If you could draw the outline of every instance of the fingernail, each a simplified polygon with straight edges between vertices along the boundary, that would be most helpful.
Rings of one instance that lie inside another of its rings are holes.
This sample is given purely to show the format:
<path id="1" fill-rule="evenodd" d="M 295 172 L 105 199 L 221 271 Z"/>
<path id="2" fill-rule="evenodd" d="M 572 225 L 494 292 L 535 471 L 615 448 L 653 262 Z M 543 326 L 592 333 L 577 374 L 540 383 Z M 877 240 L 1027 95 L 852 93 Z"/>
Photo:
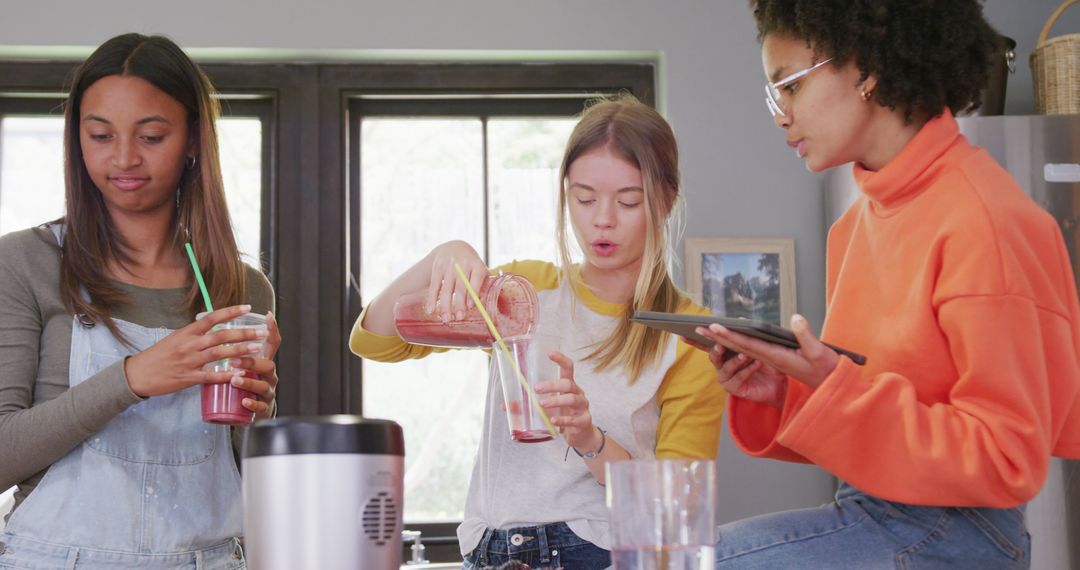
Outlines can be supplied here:
<path id="1" fill-rule="evenodd" d="M 248 312 L 250 311 L 252 307 L 248 304 L 243 304 L 245 305 L 240 305 L 240 310 L 244 312 Z"/>
<path id="2" fill-rule="evenodd" d="M 244 381 L 242 376 L 234 376 L 231 380 L 231 384 L 234 386 L 240 387 L 242 386 Z"/>
<path id="3" fill-rule="evenodd" d="M 268 311 L 266 315 L 267 320 L 273 320 L 274 318 L 274 313 L 273 315 L 272 311 Z"/>
<path id="4" fill-rule="evenodd" d="M 252 353 L 257 353 L 261 351 L 263 346 L 261 343 L 251 343 L 247 345 L 247 350 Z"/>
<path id="5" fill-rule="evenodd" d="M 745 355 L 740 353 L 740 354 L 737 355 L 737 359 L 741 362 L 746 360 L 747 358 Z"/>
<path id="6" fill-rule="evenodd" d="M 230 358 L 229 360 L 229 364 L 234 367 L 238 367 L 242 364 L 242 360 L 239 358 Z"/>
<path id="7" fill-rule="evenodd" d="M 256 338 L 266 338 L 268 335 L 268 330 L 258 329 L 256 331 Z"/>
<path id="8" fill-rule="evenodd" d="M 805 318 L 797 314 L 792 317 L 791 321 L 793 330 L 800 330 L 806 328 L 807 324 L 808 324 Z"/>
<path id="9" fill-rule="evenodd" d="M 248 398 L 243 398 L 242 403 L 245 407 L 249 407 L 253 405 L 254 404 L 253 400 L 252 400 Z"/>
<path id="10" fill-rule="evenodd" d="M 464 311 L 460 310 L 459 309 L 456 313 L 456 319 L 458 320 L 462 320 L 464 316 Z"/>
<path id="11" fill-rule="evenodd" d="M 449 320 L 449 314 L 443 312 L 440 316 L 441 320 L 443 323 L 447 323 Z"/>

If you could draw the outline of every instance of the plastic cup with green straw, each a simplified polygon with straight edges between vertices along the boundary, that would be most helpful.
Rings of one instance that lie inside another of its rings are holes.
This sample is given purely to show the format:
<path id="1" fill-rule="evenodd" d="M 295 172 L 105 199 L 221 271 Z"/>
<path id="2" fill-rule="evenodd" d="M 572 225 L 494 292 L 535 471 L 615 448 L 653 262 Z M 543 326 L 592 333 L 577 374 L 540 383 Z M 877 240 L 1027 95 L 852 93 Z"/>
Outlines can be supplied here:
<path id="1" fill-rule="evenodd" d="M 188 257 L 192 266 L 195 277 L 200 289 L 207 312 L 213 312 L 214 310 L 212 302 L 204 281 L 204 279 L 192 247 L 190 243 L 185 243 L 185 246 Z"/>
<path id="2" fill-rule="evenodd" d="M 494 338 L 500 349 L 512 366 L 520 383 L 525 390 L 531 403 L 538 411 L 546 427 L 553 437 L 558 435 L 546 412 L 540 404 L 534 391 L 525 378 L 519 367 L 517 359 L 513 357 L 503 340 L 494 323 L 461 267 L 456 262 L 454 266 L 457 273 Z"/>
<path id="3" fill-rule="evenodd" d="M 206 287 L 205 282 L 191 244 L 188 241 L 185 246 L 186 251 L 203 298 L 207 313 L 213 312 L 214 310 L 210 296 Z M 227 361 L 222 360 L 223 363 Z"/>

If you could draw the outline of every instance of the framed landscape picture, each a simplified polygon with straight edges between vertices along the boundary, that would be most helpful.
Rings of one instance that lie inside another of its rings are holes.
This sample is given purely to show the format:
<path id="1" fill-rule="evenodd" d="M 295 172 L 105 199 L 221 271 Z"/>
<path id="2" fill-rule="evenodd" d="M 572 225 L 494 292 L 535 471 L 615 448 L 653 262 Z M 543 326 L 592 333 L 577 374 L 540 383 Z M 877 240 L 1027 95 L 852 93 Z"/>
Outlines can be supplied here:
<path id="1" fill-rule="evenodd" d="M 696 302 L 711 310 L 715 316 L 743 318 L 767 322 L 786 327 L 795 311 L 794 241 L 789 239 L 727 238 L 686 238 L 685 243 L 685 264 L 687 289 Z"/>

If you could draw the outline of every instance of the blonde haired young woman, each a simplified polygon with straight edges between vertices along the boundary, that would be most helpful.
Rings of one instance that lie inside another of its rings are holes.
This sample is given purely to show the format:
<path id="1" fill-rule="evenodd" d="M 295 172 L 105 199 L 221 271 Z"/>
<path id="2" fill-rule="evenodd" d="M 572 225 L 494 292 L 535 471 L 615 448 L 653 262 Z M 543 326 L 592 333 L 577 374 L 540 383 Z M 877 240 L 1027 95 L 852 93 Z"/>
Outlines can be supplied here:
<path id="1" fill-rule="evenodd" d="M 597 102 L 585 111 L 569 139 L 562 163 L 558 218 L 560 262 L 516 261 L 496 269 L 525 276 L 537 290 L 540 306 L 537 330 L 559 335 L 565 353 L 554 353 L 562 376 L 540 384 L 536 390 L 563 438 L 527 446 L 509 440 L 501 388 L 494 378 L 489 381 L 485 423 L 465 509 L 465 520 L 457 532 L 467 568 L 495 566 L 514 559 L 534 567 L 605 568 L 610 565 L 608 525 L 604 497 L 604 463 L 636 457 L 715 457 L 725 394 L 713 380 L 715 373 L 705 355 L 661 332 L 629 323 L 634 310 L 706 313 L 677 290 L 669 276 L 669 222 L 679 200 L 678 148 L 670 127 L 655 110 L 629 97 Z M 390 362 L 423 357 L 439 349 L 409 344 L 396 335 L 392 305 L 402 294 L 428 289 L 430 307 L 452 320 L 465 310 L 465 288 L 458 282 L 453 264 L 460 264 L 476 289 L 491 271 L 471 246 L 459 240 L 441 244 L 398 278 L 365 308 L 351 334 L 350 347 L 361 357 Z M 585 256 L 580 265 L 570 261 L 568 225 Z"/>

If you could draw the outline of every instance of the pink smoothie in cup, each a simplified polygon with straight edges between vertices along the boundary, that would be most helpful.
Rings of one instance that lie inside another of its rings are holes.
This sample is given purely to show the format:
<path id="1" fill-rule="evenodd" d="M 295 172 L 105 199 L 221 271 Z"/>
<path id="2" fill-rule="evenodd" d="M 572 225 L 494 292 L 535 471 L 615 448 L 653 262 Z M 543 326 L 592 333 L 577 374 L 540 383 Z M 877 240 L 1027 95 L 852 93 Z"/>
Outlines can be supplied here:
<path id="1" fill-rule="evenodd" d="M 203 384 L 202 389 L 202 417 L 205 422 L 226 425 L 240 425 L 252 423 L 255 413 L 242 405 L 243 398 L 257 399 L 253 393 L 236 387 L 229 383 Z M 250 313 L 216 326 L 214 330 L 237 328 L 249 328 L 267 330 L 266 316 L 254 313 Z M 229 359 L 208 363 L 203 369 L 216 372 L 225 372 L 233 370 Z M 265 354 L 265 339 L 248 340 L 244 343 L 262 345 L 259 350 L 246 356 L 261 356 Z M 255 378 L 254 372 L 244 371 L 242 375 Z M 201 318 L 207 313 L 200 313 L 196 318 Z"/>

